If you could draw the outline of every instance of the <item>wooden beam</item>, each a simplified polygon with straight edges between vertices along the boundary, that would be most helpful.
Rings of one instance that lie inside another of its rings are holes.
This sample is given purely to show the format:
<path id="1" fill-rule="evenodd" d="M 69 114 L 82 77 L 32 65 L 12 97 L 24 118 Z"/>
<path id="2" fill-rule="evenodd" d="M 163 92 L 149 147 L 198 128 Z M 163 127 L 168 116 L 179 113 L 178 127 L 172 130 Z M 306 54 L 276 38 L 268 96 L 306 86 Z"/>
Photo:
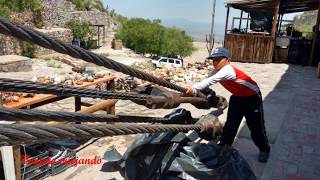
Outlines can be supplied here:
<path id="1" fill-rule="evenodd" d="M 3 167 L 5 178 L 7 180 L 14 180 L 16 179 L 15 168 L 13 153 L 13 149 L 12 146 L 2 146 L 1 148 L 0 146 L 1 151 L 1 155 L 2 159 Z"/>
<path id="2" fill-rule="evenodd" d="M 20 145 L 16 145 L 18 146 L 13 146 L 13 150 L 14 162 L 15 168 L 16 180 L 21 180 L 21 156 Z"/>
<path id="3" fill-rule="evenodd" d="M 315 41 L 319 38 L 317 37 L 320 36 L 319 32 L 320 16 L 320 3 L 318 9 L 318 13 L 315 29 L 315 33 L 312 45 L 312 47 L 309 60 L 309 64 L 310 66 L 312 65 L 315 58 L 314 56 L 315 52 L 315 47 L 317 42 Z"/>
<path id="4" fill-rule="evenodd" d="M 248 11 L 269 12 L 274 11 L 275 4 L 275 0 L 262 1 L 258 0 L 260 1 L 245 1 L 232 3 L 228 3 L 226 7 L 234 7 L 232 8 L 243 10 L 247 12 Z M 285 14 L 285 13 L 298 12 L 306 11 L 317 10 L 319 2 L 316 0 L 297 0 L 295 1 L 285 1 L 280 4 L 282 4 L 281 8 L 280 13 Z"/>
<path id="5" fill-rule="evenodd" d="M 241 11 L 240 19 L 239 26 L 239 31 L 241 29 L 242 19 L 243 15 L 243 11 Z"/>
<path id="6" fill-rule="evenodd" d="M 246 32 L 248 32 L 249 19 L 249 14 L 248 12 L 247 19 L 246 28 Z"/>
<path id="7" fill-rule="evenodd" d="M 225 39 L 227 38 L 225 38 L 227 34 L 228 22 L 229 16 L 229 12 L 230 8 L 228 6 L 227 8 L 227 12 L 226 19 L 225 30 L 224 43 L 225 45 Z"/>
<path id="8" fill-rule="evenodd" d="M 275 8 L 274 13 L 272 25 L 272 29 L 271 34 L 274 39 L 276 35 L 276 28 L 278 16 L 279 14 L 280 0 L 276 0 Z"/>
<path id="9" fill-rule="evenodd" d="M 93 105 L 93 104 L 85 102 L 81 102 L 81 106 L 89 107 Z"/>
<path id="10" fill-rule="evenodd" d="M 271 34 L 272 40 L 272 51 L 269 52 L 271 53 L 269 57 L 268 63 L 272 63 L 272 56 L 273 58 L 276 42 L 275 44 L 276 38 L 276 29 L 277 21 L 279 13 L 280 4 L 280 0 L 276 0 L 275 8 L 273 17 L 272 28 Z"/>
<path id="11" fill-rule="evenodd" d="M 104 101 L 97 103 L 91 106 L 80 111 L 80 112 L 91 113 L 101 110 L 105 110 L 107 107 L 111 107 L 115 105 L 115 103 L 119 100 L 104 100 Z"/>
<path id="12" fill-rule="evenodd" d="M 281 16 L 278 28 L 278 32 L 281 32 L 281 28 L 283 19 L 283 14 L 281 14 Z"/>
<path id="13" fill-rule="evenodd" d="M 77 96 L 73 97 L 75 98 L 75 112 L 76 112 L 81 110 L 81 97 Z"/>

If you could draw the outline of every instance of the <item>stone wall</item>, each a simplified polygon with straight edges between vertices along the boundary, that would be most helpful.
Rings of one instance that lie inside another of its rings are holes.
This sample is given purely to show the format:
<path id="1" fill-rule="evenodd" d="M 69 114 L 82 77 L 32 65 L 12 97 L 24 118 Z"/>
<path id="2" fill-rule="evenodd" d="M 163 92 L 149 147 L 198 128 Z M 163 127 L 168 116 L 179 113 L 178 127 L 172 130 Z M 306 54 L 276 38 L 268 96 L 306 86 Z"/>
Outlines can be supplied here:
<path id="1" fill-rule="evenodd" d="M 106 13 L 98 11 L 77 11 L 75 5 L 68 1 L 64 0 L 41 0 L 46 10 L 43 15 L 45 26 L 50 27 L 64 27 L 66 22 L 77 19 L 83 21 L 88 21 L 92 23 L 90 24 L 97 25 L 105 25 L 105 35 L 106 39 L 104 40 L 102 39 L 103 35 L 102 28 L 100 32 L 101 41 L 99 42 L 104 42 L 110 44 L 112 39 L 114 38 L 114 32 L 119 28 L 119 24 L 110 17 Z"/>
<path id="2" fill-rule="evenodd" d="M 0 34 L 0 55 L 18 54 L 21 54 L 22 50 L 21 46 L 21 42 L 15 38 L 6 35 Z"/>
<path id="3" fill-rule="evenodd" d="M 29 11 L 24 11 L 26 12 L 16 13 L 9 16 L 10 21 L 14 22 L 21 25 L 32 27 L 34 26 L 34 21 L 33 12 Z"/>
<path id="4" fill-rule="evenodd" d="M 68 1 L 64 0 L 41 0 L 41 1 L 45 8 L 45 12 L 44 12 L 43 16 L 46 26 L 53 27 L 64 27 L 65 23 L 73 19 L 79 19 L 85 21 L 89 21 L 93 24 L 98 25 L 108 25 L 108 20 L 110 19 L 107 14 L 99 11 L 77 11 L 75 5 Z"/>
<path id="5" fill-rule="evenodd" d="M 0 55 L 4 55 L 17 54 L 21 55 L 22 51 L 22 42 L 19 40 L 13 37 L 0 34 Z M 70 29 L 60 28 L 53 28 L 51 29 L 36 29 L 39 31 L 50 36 L 58 39 L 66 43 L 71 44 L 72 38 L 72 34 Z M 54 51 L 50 50 L 37 46 L 36 52 L 35 54 L 36 56 L 48 54 L 55 52 Z"/>
<path id="6" fill-rule="evenodd" d="M 69 1 L 63 0 L 41 0 L 42 3 L 45 9 L 45 11 L 43 14 L 43 19 L 46 27 L 64 27 L 66 14 L 69 12 L 72 12 L 76 10 L 76 6 Z"/>
<path id="7" fill-rule="evenodd" d="M 45 34 L 62 41 L 68 44 L 71 44 L 73 38 L 72 33 L 70 29 L 62 28 L 52 28 L 50 29 L 36 29 L 39 31 Z M 40 47 L 38 47 L 35 54 L 36 54 L 36 56 L 44 55 L 54 53 L 55 51 L 48 49 Z"/>
<path id="8" fill-rule="evenodd" d="M 64 29 L 65 23 L 73 19 L 79 19 L 83 21 L 88 21 L 95 25 L 105 25 L 105 35 L 106 39 L 103 40 L 103 32 L 100 28 L 100 43 L 104 42 L 109 45 L 114 36 L 115 32 L 119 27 L 118 23 L 115 21 L 105 13 L 98 11 L 76 11 L 76 6 L 69 1 L 65 0 L 41 0 L 42 4 L 43 4 L 45 9 L 42 14 L 42 16 L 46 29 L 37 29 L 37 30 L 56 38 L 65 42 L 71 44 L 72 39 L 72 35 L 71 30 Z M 20 55 L 22 51 L 22 42 L 12 37 L 7 36 L 0 34 L 0 55 L 18 54 Z M 21 24 L 34 27 L 34 21 L 32 12 L 25 12 L 21 13 L 15 14 L 10 17 L 11 21 L 18 22 L 16 23 Z M 38 47 L 36 51 L 36 55 L 42 55 L 54 52 L 53 51 Z M 59 26 L 61 28 L 54 28 Z M 94 27 L 95 31 L 98 29 Z M 53 28 L 47 28 L 52 26 Z"/>

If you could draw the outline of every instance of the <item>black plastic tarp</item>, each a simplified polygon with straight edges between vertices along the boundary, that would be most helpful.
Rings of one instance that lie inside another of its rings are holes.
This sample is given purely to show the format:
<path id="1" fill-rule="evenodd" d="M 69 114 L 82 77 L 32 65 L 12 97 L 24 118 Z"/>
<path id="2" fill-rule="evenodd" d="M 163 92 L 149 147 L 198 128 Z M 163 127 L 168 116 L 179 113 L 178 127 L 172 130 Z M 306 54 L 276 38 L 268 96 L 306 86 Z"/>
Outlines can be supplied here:
<path id="1" fill-rule="evenodd" d="M 101 171 L 112 171 L 116 170 L 120 172 L 125 179 L 134 180 L 160 180 L 201 179 L 205 180 L 210 179 L 233 180 L 255 180 L 256 178 L 250 167 L 244 158 L 235 149 L 222 147 L 214 144 L 206 144 L 196 143 L 183 133 L 162 133 L 158 134 L 143 134 L 131 144 L 123 156 L 120 155 L 116 150 L 112 150 L 105 153 L 104 157 L 108 162 L 103 165 Z"/>

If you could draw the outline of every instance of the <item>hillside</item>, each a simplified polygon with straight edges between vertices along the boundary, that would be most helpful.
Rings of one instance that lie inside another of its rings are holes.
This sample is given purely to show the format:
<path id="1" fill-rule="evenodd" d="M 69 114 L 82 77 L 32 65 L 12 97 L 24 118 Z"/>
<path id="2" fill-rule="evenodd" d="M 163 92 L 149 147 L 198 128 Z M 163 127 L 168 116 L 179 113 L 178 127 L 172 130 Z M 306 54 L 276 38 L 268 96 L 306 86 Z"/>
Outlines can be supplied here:
<path id="1" fill-rule="evenodd" d="M 307 11 L 300 15 L 294 17 L 294 24 L 296 25 L 296 29 L 302 32 L 312 32 L 312 27 L 315 25 L 317 17 L 317 11 Z"/>

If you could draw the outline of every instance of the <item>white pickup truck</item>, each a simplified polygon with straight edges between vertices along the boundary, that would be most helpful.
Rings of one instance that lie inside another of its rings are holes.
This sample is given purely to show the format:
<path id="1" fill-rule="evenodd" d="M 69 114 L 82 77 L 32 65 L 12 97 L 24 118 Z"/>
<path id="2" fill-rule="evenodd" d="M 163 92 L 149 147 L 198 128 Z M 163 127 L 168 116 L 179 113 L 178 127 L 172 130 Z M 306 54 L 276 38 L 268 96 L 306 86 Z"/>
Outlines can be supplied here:
<path id="1" fill-rule="evenodd" d="M 160 58 L 156 60 L 152 60 L 152 64 L 157 68 L 163 68 L 161 67 L 170 68 L 176 68 L 183 67 L 183 61 L 182 59 L 174 58 L 164 57 L 160 57 Z"/>

